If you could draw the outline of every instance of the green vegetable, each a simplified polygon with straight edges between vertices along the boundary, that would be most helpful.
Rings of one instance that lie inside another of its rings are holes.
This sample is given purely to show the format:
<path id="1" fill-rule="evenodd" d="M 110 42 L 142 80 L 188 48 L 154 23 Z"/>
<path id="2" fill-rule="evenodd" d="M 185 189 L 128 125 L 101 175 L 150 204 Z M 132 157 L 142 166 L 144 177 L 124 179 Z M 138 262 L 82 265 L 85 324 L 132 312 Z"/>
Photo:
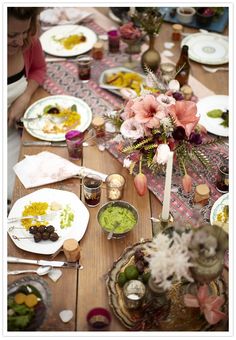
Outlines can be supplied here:
<path id="1" fill-rule="evenodd" d="M 207 116 L 213 118 L 221 118 L 223 113 L 223 111 L 219 109 L 216 109 L 212 110 L 208 112 L 207 111 Z"/>
<path id="2" fill-rule="evenodd" d="M 207 111 L 207 116 L 211 118 L 221 118 L 224 120 L 219 124 L 225 127 L 228 127 L 229 126 L 228 117 L 228 110 L 224 111 L 219 109 L 214 109 L 216 110 L 212 110 L 208 112 Z"/>
<path id="3" fill-rule="evenodd" d="M 71 111 L 73 111 L 77 112 L 77 107 L 74 103 L 71 107 Z"/>
<path id="4" fill-rule="evenodd" d="M 74 220 L 74 214 L 70 206 L 68 205 L 66 205 L 62 212 L 60 216 L 61 218 L 60 222 L 60 226 L 62 229 L 66 227 L 70 227 L 72 223 Z"/>

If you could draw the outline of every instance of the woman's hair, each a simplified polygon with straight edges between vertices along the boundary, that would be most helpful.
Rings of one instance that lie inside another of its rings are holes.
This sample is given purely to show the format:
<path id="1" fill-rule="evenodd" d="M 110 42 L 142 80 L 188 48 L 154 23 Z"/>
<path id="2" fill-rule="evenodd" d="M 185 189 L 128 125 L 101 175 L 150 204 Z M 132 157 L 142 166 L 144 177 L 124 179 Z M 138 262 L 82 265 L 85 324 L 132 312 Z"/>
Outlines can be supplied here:
<path id="1" fill-rule="evenodd" d="M 29 32 L 27 37 L 24 42 L 24 46 L 30 45 L 31 39 L 36 33 L 38 29 L 38 22 L 37 18 L 42 8 L 36 7 L 8 7 L 8 18 L 11 17 L 15 18 L 15 19 L 24 21 L 25 20 L 31 19 Z"/>

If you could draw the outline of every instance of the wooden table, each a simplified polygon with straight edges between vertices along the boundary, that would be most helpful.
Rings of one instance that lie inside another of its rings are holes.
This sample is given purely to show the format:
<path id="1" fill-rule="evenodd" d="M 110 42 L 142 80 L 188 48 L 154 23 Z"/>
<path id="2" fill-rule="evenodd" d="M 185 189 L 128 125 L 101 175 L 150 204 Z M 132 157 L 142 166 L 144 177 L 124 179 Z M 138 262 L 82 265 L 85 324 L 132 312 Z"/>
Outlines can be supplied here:
<path id="1" fill-rule="evenodd" d="M 135 206 L 139 213 L 139 222 L 135 229 L 124 238 L 119 240 L 107 240 L 106 236 L 98 225 L 96 217 L 99 207 L 108 200 L 103 189 L 100 206 L 89 209 L 90 217 L 86 233 L 80 242 L 81 250 L 81 263 L 85 268 L 81 270 L 69 269 L 62 268 L 62 277 L 55 283 L 47 277 L 43 278 L 48 282 L 51 292 L 52 301 L 48 316 L 41 328 L 44 331 L 88 331 L 86 316 L 89 310 L 99 306 L 109 309 L 105 280 L 106 274 L 114 262 L 122 253 L 126 247 L 137 242 L 142 238 L 147 239 L 153 237 L 152 224 L 150 220 L 150 216 L 158 216 L 161 210 L 161 203 L 149 192 L 143 197 L 137 196 L 133 183 L 133 177 L 128 172 L 108 151 L 102 152 L 95 146 L 84 148 L 82 162 L 83 166 L 105 173 L 120 173 L 126 178 L 126 184 L 123 198 Z M 228 94 L 228 82 L 227 73 L 218 73 L 212 74 L 204 72 L 201 65 L 192 62 L 192 74 L 217 94 Z M 80 180 L 75 178 L 45 186 L 46 187 L 74 192 L 84 202 L 81 191 Z M 23 158 L 25 154 L 32 155 L 44 150 L 49 151 L 68 159 L 67 148 L 35 147 L 22 147 L 19 158 Z M 26 252 L 16 247 L 12 241 L 8 238 L 8 255 L 24 258 L 43 259 L 50 259 L 50 256 L 42 255 Z M 39 188 L 26 190 L 17 177 L 14 192 L 13 202 Z M 170 41 L 171 31 L 171 25 L 164 23 L 158 42 L 159 49 L 163 49 L 163 41 Z M 59 317 L 59 312 L 66 309 L 72 310 L 74 314 L 73 319 L 67 323 L 63 323 Z M 95 20 L 103 23 L 105 27 L 111 26 L 111 21 L 93 8 L 92 10 L 95 14 Z M 113 314 L 110 331 L 121 331 L 126 329 Z M 48 95 L 43 89 L 38 89 L 31 101 L 33 102 Z M 36 267 L 32 265 L 9 264 L 7 269 L 11 270 Z M 24 131 L 22 141 L 36 139 Z M 17 277 L 8 276 L 8 284 L 25 275 L 18 275 Z M 63 254 L 59 254 L 55 260 L 65 259 Z M 175 60 L 179 54 L 179 47 L 176 46 Z M 186 27 L 186 31 L 195 31 Z M 79 160 L 76 164 L 80 165 Z"/>

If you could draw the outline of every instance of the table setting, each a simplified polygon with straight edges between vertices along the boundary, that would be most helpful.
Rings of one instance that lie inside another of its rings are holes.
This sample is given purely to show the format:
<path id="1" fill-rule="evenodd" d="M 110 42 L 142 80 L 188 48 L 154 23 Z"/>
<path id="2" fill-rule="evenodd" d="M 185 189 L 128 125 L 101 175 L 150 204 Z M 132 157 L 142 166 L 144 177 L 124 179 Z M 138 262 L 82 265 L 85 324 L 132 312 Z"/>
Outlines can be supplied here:
<path id="1" fill-rule="evenodd" d="M 36 94 L 21 120 L 24 126 L 19 160 L 13 168 L 16 178 L 12 205 L 6 220 L 8 239 L 8 290 L 9 330 L 81 332 L 88 331 L 151 331 L 158 332 L 195 331 L 229 331 L 228 271 L 230 226 L 229 198 L 229 144 L 230 128 L 228 120 L 230 101 L 227 88 L 215 90 L 216 79 L 227 72 L 207 72 L 201 67 L 228 64 L 228 36 L 217 33 L 197 33 L 195 28 L 188 28 L 189 34 L 165 48 L 171 39 L 172 27 L 150 8 L 155 23 L 161 26 L 153 33 L 154 45 L 160 55 L 160 62 L 156 70 L 142 61 L 142 57 L 150 46 L 150 30 L 143 23 L 142 15 L 134 16 L 137 29 L 131 25 L 132 10 L 128 18 L 131 22 L 113 22 L 94 7 L 72 12 L 72 8 L 46 8 L 40 15 L 42 30 L 40 39 L 47 61 L 47 75 L 43 86 Z M 165 79 L 160 68 L 165 62 L 175 65 L 182 45 L 188 45 L 191 68 L 188 84 L 189 95 L 170 74 Z M 14 317 L 23 305 L 27 322 L 18 325 Z M 115 49 L 109 46 L 109 34 L 112 30 L 118 34 L 119 42 Z M 133 33 L 141 41 L 134 51 L 127 41 Z M 33 293 L 37 301 L 29 314 L 28 295 Z M 89 58 L 89 65 L 79 67 L 80 58 Z M 195 44 L 199 46 L 203 42 L 203 56 L 196 52 Z M 37 308 L 44 308 L 43 317 L 38 321 Z M 95 55 L 96 44 L 101 44 L 102 54 Z M 163 54 L 165 50 L 174 51 L 173 56 Z M 211 45 L 214 53 L 205 50 Z"/>

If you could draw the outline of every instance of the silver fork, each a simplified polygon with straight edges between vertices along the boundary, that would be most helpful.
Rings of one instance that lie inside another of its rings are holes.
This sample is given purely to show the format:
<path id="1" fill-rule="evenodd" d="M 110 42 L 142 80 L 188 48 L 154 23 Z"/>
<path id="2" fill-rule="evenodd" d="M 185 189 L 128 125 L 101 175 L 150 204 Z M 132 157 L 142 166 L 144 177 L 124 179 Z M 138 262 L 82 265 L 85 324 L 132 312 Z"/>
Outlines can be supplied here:
<path id="1" fill-rule="evenodd" d="M 227 71 L 230 69 L 226 67 L 211 68 L 211 67 L 202 66 L 203 69 L 211 73 L 214 73 L 218 71 Z"/>

